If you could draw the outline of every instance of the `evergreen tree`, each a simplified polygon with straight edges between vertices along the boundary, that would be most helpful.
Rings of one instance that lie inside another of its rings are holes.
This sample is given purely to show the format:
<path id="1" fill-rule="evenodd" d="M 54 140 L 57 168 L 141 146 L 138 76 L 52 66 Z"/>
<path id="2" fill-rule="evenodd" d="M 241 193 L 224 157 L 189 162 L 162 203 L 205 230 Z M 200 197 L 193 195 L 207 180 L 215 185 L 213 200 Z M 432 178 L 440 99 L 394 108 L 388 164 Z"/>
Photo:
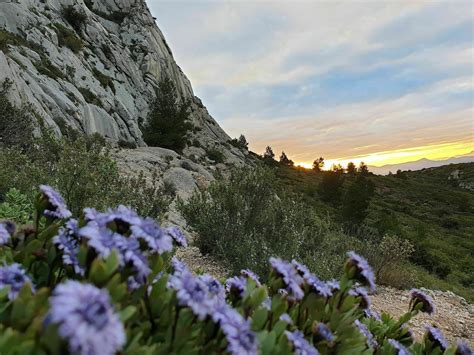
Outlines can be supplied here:
<path id="1" fill-rule="evenodd" d="M 317 172 L 321 171 L 324 166 L 324 158 L 322 157 L 317 158 L 319 159 L 314 160 L 313 164 L 313 168 L 312 169 L 316 172 Z"/>
<path id="2" fill-rule="evenodd" d="M 357 173 L 357 169 L 356 165 L 352 162 L 349 162 L 347 166 L 347 174 L 351 175 L 355 175 Z"/>
<path id="3" fill-rule="evenodd" d="M 369 170 L 367 165 L 363 162 L 362 161 L 359 165 L 359 169 L 358 170 L 359 174 L 366 176 L 369 174 Z"/>
<path id="4" fill-rule="evenodd" d="M 280 157 L 280 161 L 279 159 L 280 164 L 281 164 L 292 167 L 294 166 L 294 162 L 288 158 L 284 151 L 281 155 Z"/>
<path id="5" fill-rule="evenodd" d="M 269 161 L 273 161 L 275 156 L 275 155 L 271 147 L 269 146 L 267 146 L 265 151 L 263 155 L 264 160 Z"/>
<path id="6" fill-rule="evenodd" d="M 245 136 L 242 134 L 241 134 L 238 140 L 238 143 L 241 148 L 248 150 L 248 143 Z"/>
<path id="7" fill-rule="evenodd" d="M 146 121 L 142 128 L 143 136 L 144 141 L 150 146 L 157 146 L 174 150 L 181 151 L 186 145 L 189 131 L 194 126 L 189 122 L 190 110 L 190 103 L 187 101 L 180 101 L 174 84 L 171 79 L 165 78 L 159 84 L 156 94 L 156 98 L 152 105 Z"/>
<path id="8" fill-rule="evenodd" d="M 319 194 L 324 201 L 329 202 L 336 204 L 340 201 L 341 195 L 341 188 L 344 182 L 344 178 L 343 169 L 337 166 L 333 166 L 333 170 L 323 172 L 323 178 L 318 188 Z"/>
<path id="9" fill-rule="evenodd" d="M 343 206 L 341 212 L 342 218 L 345 223 L 355 225 L 359 225 L 364 221 L 368 214 L 368 209 L 372 198 L 374 194 L 374 186 L 371 180 L 370 180 L 363 175 L 358 175 L 355 181 L 348 188 L 344 195 L 343 202 Z"/>

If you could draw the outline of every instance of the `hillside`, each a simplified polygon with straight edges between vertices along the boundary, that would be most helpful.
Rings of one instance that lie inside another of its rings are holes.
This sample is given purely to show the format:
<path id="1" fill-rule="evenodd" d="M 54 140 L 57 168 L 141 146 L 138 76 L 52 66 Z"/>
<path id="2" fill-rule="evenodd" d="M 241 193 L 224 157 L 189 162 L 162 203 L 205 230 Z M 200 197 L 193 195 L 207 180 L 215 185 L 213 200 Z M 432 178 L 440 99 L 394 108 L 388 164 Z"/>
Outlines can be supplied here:
<path id="1" fill-rule="evenodd" d="M 472 301 L 474 297 L 474 268 L 472 262 L 474 247 L 474 216 L 473 212 L 474 194 L 472 187 L 474 180 L 474 163 L 465 163 L 409 172 L 405 172 L 401 175 L 383 176 L 371 175 L 367 178 L 375 184 L 375 194 L 369 206 L 368 213 L 365 223 L 380 234 L 393 233 L 411 241 L 415 247 L 415 252 L 411 259 L 413 276 L 416 284 L 431 288 L 450 290 L 462 295 Z M 318 214 L 323 217 L 329 214 L 331 218 L 340 221 L 340 204 L 323 202 L 317 192 L 323 176 L 307 170 L 278 166 L 278 175 L 284 188 L 302 194 L 305 201 L 314 206 Z M 342 189 L 346 190 L 354 178 L 346 175 Z M 460 177 L 454 180 L 449 177 L 458 176 L 458 172 Z"/>

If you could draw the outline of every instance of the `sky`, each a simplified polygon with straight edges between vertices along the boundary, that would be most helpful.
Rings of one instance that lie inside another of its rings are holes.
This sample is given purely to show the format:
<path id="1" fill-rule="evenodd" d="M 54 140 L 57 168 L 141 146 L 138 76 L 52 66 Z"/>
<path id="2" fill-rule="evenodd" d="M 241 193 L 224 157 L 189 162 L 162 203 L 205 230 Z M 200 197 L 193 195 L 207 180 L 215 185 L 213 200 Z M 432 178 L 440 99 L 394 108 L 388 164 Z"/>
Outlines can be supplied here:
<path id="1" fill-rule="evenodd" d="M 330 163 L 364 162 L 376 166 L 399 163 L 426 158 L 437 160 L 468 154 L 474 151 L 474 2 L 461 0 L 431 1 L 400 0 L 394 1 L 370 1 L 348 0 L 343 1 L 253 0 L 146 0 L 173 53 L 175 59 L 191 81 L 196 95 L 200 97 L 211 114 L 231 137 L 245 135 L 253 152 L 262 153 L 268 144 L 278 157 L 282 150 L 295 162 L 307 166 L 317 157 L 322 156 Z"/>

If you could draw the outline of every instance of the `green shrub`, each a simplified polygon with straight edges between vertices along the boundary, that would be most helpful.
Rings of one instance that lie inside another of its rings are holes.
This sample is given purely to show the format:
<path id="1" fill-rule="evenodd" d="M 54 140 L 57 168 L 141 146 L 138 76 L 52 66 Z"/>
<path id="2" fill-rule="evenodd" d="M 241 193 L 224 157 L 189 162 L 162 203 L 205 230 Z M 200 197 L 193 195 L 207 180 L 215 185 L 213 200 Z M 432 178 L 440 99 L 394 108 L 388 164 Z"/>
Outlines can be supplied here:
<path id="1" fill-rule="evenodd" d="M 55 23 L 54 27 L 58 37 L 58 42 L 61 47 L 65 46 L 71 49 L 75 53 L 79 53 L 83 46 L 83 41 L 75 35 L 75 33 L 59 23 Z"/>
<path id="2" fill-rule="evenodd" d="M 77 11 L 74 7 L 75 6 L 69 6 L 64 8 L 63 7 L 62 14 L 63 18 L 72 26 L 77 33 L 80 33 L 82 27 L 85 23 L 87 19 L 87 15 L 85 13 Z"/>
<path id="3" fill-rule="evenodd" d="M 0 148 L 5 147 L 9 147 L 26 148 L 32 144 L 33 136 L 33 126 L 32 115 L 27 106 L 18 107 L 14 106 L 8 99 L 8 93 L 13 83 L 8 79 L 1 83 L 0 84 Z"/>
<path id="4" fill-rule="evenodd" d="M 8 48 L 10 45 L 15 46 L 22 46 L 27 45 L 27 41 L 25 40 L 21 37 L 13 33 L 9 32 L 5 30 L 0 30 L 0 51 L 7 53 L 9 52 L 9 48 Z"/>
<path id="5" fill-rule="evenodd" d="M 109 87 L 115 95 L 115 86 L 112 78 L 104 74 L 97 69 L 95 68 L 92 69 L 92 70 L 95 77 L 100 83 L 103 88 L 105 88 Z"/>
<path id="6" fill-rule="evenodd" d="M 274 175 L 269 169 L 260 167 L 254 170 L 234 170 L 229 181 L 222 178 L 211 184 L 210 189 L 197 191 L 187 203 L 180 203 L 180 207 L 187 221 L 199 235 L 196 242 L 201 251 L 206 254 L 212 253 L 229 264 L 232 271 L 237 271 L 243 268 L 249 267 L 262 274 L 267 267 L 260 262 L 272 255 L 276 255 L 289 259 L 298 257 L 303 261 L 310 245 L 313 250 L 320 243 L 319 232 L 320 226 L 308 209 L 301 202 L 285 196 L 278 197 L 273 183 Z"/>
<path id="7" fill-rule="evenodd" d="M 146 122 L 141 128 L 144 141 L 150 146 L 157 146 L 174 150 L 181 151 L 186 145 L 188 133 L 193 127 L 189 121 L 190 109 L 190 102 L 180 102 L 177 93 L 176 89 L 171 79 L 165 78 L 159 84 L 156 94 L 156 99 L 151 106 Z"/>
<path id="8" fill-rule="evenodd" d="M 86 88 L 78 87 L 78 89 L 88 104 L 89 103 L 95 105 L 99 107 L 103 107 L 103 105 L 101 101 L 98 97 L 98 96 L 93 93 L 88 89 Z"/>
<path id="9" fill-rule="evenodd" d="M 46 57 L 42 56 L 40 61 L 35 62 L 34 64 L 39 73 L 47 76 L 55 80 L 60 79 L 65 79 L 65 76 L 62 71 L 52 64 L 50 60 Z"/>
<path id="10" fill-rule="evenodd" d="M 219 163 L 224 163 L 225 161 L 225 155 L 219 149 L 215 148 L 211 148 L 206 151 L 207 155 L 208 158 L 218 164 Z"/>
<path id="11" fill-rule="evenodd" d="M 3 203 L 0 203 L 0 220 L 10 220 L 15 222 L 18 224 L 25 224 L 33 220 L 33 216 L 34 210 L 30 200 L 28 196 L 21 193 L 18 189 L 12 188 L 6 192 Z"/>
<path id="12" fill-rule="evenodd" d="M 110 21 L 114 22 L 118 24 L 121 24 L 126 17 L 129 16 L 129 13 L 121 11 L 114 11 L 109 14 L 106 13 L 98 10 L 94 8 L 94 4 L 93 0 L 85 0 L 84 2 L 90 11 L 94 12 L 97 15 Z"/>
<path id="13" fill-rule="evenodd" d="M 111 206 L 122 204 L 133 206 L 142 213 L 156 217 L 165 213 L 171 199 L 160 186 L 157 175 L 153 177 L 153 185 L 149 184 L 143 174 L 133 178 L 121 176 L 115 162 L 111 157 L 102 137 L 98 140 L 96 136 L 83 136 L 72 142 L 65 140 L 58 140 L 48 133 L 44 134 L 28 152 L 21 152 L 16 149 L 2 149 L 0 153 L 0 200 L 2 200 L 9 189 L 14 187 L 23 193 L 31 197 L 38 184 L 48 184 L 56 187 L 61 191 L 70 207 L 74 212 L 79 213 L 85 206 L 91 206 L 101 209 Z"/>

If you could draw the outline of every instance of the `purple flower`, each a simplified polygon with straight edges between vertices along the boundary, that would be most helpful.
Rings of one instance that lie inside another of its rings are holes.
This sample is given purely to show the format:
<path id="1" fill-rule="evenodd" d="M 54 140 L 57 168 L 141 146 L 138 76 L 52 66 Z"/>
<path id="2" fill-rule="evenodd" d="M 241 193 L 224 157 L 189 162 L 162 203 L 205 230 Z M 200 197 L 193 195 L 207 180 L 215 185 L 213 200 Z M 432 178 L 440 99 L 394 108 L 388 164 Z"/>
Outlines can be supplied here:
<path id="1" fill-rule="evenodd" d="M 465 341 L 458 340 L 457 346 L 455 351 L 455 355 L 472 355 L 473 353 L 469 346 L 467 342 Z"/>
<path id="2" fill-rule="evenodd" d="M 142 285 L 146 282 L 146 278 L 151 271 L 147 258 L 143 254 L 140 249 L 140 245 L 138 241 L 134 238 L 119 238 L 116 245 L 120 255 L 121 266 L 125 266 L 130 265 L 135 272 L 134 276 L 135 280 L 138 284 Z"/>
<path id="3" fill-rule="evenodd" d="M 425 312 L 431 315 L 435 314 L 436 308 L 433 299 L 429 296 L 420 290 L 416 289 L 412 289 L 410 292 L 410 308 L 412 311 L 416 308 L 418 304 L 422 304 L 421 305 L 420 311 Z"/>
<path id="4" fill-rule="evenodd" d="M 172 260 L 171 261 L 172 267 L 174 271 L 175 274 L 185 272 L 189 272 L 186 264 L 178 259 L 176 256 L 173 256 Z"/>
<path id="5" fill-rule="evenodd" d="M 326 281 L 326 282 L 327 287 L 332 291 L 330 292 L 334 293 L 339 290 L 340 290 L 340 285 L 338 281 L 333 279 L 333 280 Z"/>
<path id="6" fill-rule="evenodd" d="M 212 313 L 212 318 L 215 323 L 219 325 L 226 337 L 228 344 L 227 349 L 230 353 L 235 355 L 254 354 L 258 354 L 256 335 L 251 330 L 250 321 L 243 318 L 241 314 L 224 302 L 219 302 L 214 305 Z"/>
<path id="7" fill-rule="evenodd" d="M 105 258 L 109 256 L 113 249 L 117 249 L 117 245 L 121 242 L 122 236 L 103 226 L 99 226 L 95 221 L 91 221 L 86 226 L 79 229 L 78 233 L 80 237 L 84 237 L 88 240 L 87 245 L 91 248 L 99 255 L 103 258 Z"/>
<path id="8" fill-rule="evenodd" d="M 333 342 L 335 338 L 333 334 L 326 324 L 322 323 L 318 323 L 314 328 L 313 332 L 314 336 L 317 341 L 326 341 L 329 343 Z"/>
<path id="9" fill-rule="evenodd" d="M 71 217 L 72 213 L 68 209 L 66 205 L 64 200 L 60 194 L 51 187 L 47 185 L 40 185 L 40 190 L 43 195 L 43 199 L 46 199 L 47 205 L 43 213 L 45 216 L 60 219 L 66 219 Z"/>
<path id="10" fill-rule="evenodd" d="M 279 318 L 280 320 L 285 322 L 290 325 L 294 324 L 293 323 L 293 322 L 291 318 L 287 313 L 283 313 Z"/>
<path id="11" fill-rule="evenodd" d="M 183 247 L 187 247 L 188 243 L 186 238 L 179 228 L 173 226 L 165 229 L 165 234 L 171 237 L 177 245 Z"/>
<path id="12" fill-rule="evenodd" d="M 429 341 L 433 342 L 435 347 L 439 347 L 442 351 L 444 351 L 448 348 L 449 344 L 448 343 L 445 339 L 442 333 L 438 328 L 430 326 L 426 326 L 427 333 L 425 335 Z"/>
<path id="13" fill-rule="evenodd" d="M 78 221 L 74 219 L 70 219 L 59 231 L 59 234 L 52 239 L 54 245 L 62 252 L 62 256 L 63 264 L 72 266 L 75 273 L 80 275 L 84 275 L 84 269 L 80 265 L 78 257 L 79 248 L 78 227 Z"/>
<path id="14" fill-rule="evenodd" d="M 211 295 L 216 297 L 220 300 L 224 301 L 225 299 L 225 290 L 221 283 L 217 280 L 211 276 L 207 274 L 203 274 L 205 275 L 200 275 L 198 278 L 202 280 L 206 285 L 208 289 L 208 291 Z"/>
<path id="15" fill-rule="evenodd" d="M 238 298 L 242 298 L 245 292 L 246 288 L 246 279 L 242 277 L 235 276 L 226 280 L 226 284 L 225 285 L 226 291 L 228 294 L 236 296 Z"/>
<path id="16" fill-rule="evenodd" d="M 89 284 L 82 284 L 76 281 L 67 281 L 66 283 L 58 285 L 54 291 L 50 300 L 51 308 L 49 315 L 49 320 L 58 325 L 58 331 L 60 336 L 68 342 L 70 352 L 88 355 L 100 355 L 98 354 L 110 355 L 114 354 L 124 346 L 126 338 L 124 328 L 117 315 L 111 306 L 109 296 L 107 292 Z"/>
<path id="17" fill-rule="evenodd" d="M 0 246 L 7 244 L 14 233 L 16 228 L 14 223 L 10 221 L 2 221 L 4 222 L 0 222 Z"/>
<path id="18" fill-rule="evenodd" d="M 294 267 L 300 276 L 305 280 L 306 280 L 312 276 L 313 276 L 312 274 L 309 270 L 306 265 L 300 263 L 293 259 L 292 262 L 291 262 Z"/>
<path id="19" fill-rule="evenodd" d="M 376 311 L 372 310 L 368 308 L 364 310 L 364 313 L 367 318 L 372 318 L 378 321 L 381 321 L 381 317 L 379 313 Z"/>
<path id="20" fill-rule="evenodd" d="M 370 331 L 365 324 L 361 323 L 359 320 L 355 320 L 354 323 L 360 332 L 366 339 L 367 345 L 374 348 L 378 346 L 378 344 L 376 340 L 374 339 L 373 335 Z"/>
<path id="21" fill-rule="evenodd" d="M 333 293 L 332 292 L 330 288 L 328 287 L 327 283 L 320 280 L 316 277 L 316 276 L 312 275 L 307 279 L 308 286 L 309 285 L 312 292 L 316 294 L 326 298 L 331 297 Z"/>
<path id="22" fill-rule="evenodd" d="M 162 228 L 151 218 L 145 218 L 141 223 L 131 226 L 132 235 L 139 239 L 144 240 L 147 244 L 151 251 L 160 254 L 171 251 L 173 247 L 172 243 L 172 239 L 169 234 L 164 232 Z"/>
<path id="23" fill-rule="evenodd" d="M 180 306 L 189 307 L 198 318 L 198 319 L 202 320 L 212 313 L 212 309 L 215 299 L 208 291 L 208 287 L 202 279 L 195 277 L 187 270 L 183 270 L 183 271 L 175 273 L 168 279 L 168 288 L 174 289 L 176 291 L 178 302 Z"/>
<path id="24" fill-rule="evenodd" d="M 375 291 L 375 277 L 371 267 L 368 263 L 366 259 L 352 251 L 347 253 L 349 258 L 346 264 L 346 268 L 348 271 L 355 267 L 355 273 L 354 278 L 360 282 L 364 285 L 369 287 L 370 291 Z"/>
<path id="25" fill-rule="evenodd" d="M 270 263 L 275 273 L 282 278 L 289 295 L 293 297 L 297 300 L 301 300 L 304 294 L 301 286 L 303 283 L 303 279 L 298 273 L 292 264 L 285 262 L 280 259 L 271 257 L 270 259 Z"/>
<path id="26" fill-rule="evenodd" d="M 0 288 L 10 287 L 8 295 L 9 300 L 14 300 L 18 295 L 25 283 L 29 283 L 33 292 L 34 292 L 34 287 L 31 279 L 27 276 L 25 271 L 20 264 L 15 263 L 13 264 L 0 267 Z"/>
<path id="27" fill-rule="evenodd" d="M 371 304 L 371 301 L 365 288 L 360 287 L 356 287 L 349 290 L 348 294 L 357 298 L 360 298 L 359 305 L 360 308 L 365 310 L 369 308 Z"/>
<path id="28" fill-rule="evenodd" d="M 303 333 L 297 330 L 293 332 L 285 331 L 286 336 L 293 346 L 294 352 L 297 355 L 315 355 L 319 354 L 318 350 L 311 345 L 304 337 Z"/>
<path id="29" fill-rule="evenodd" d="M 247 278 L 249 278 L 253 280 L 259 288 L 261 285 L 259 278 L 254 272 L 249 269 L 244 269 L 242 270 L 241 271 L 241 275 Z"/>
<path id="30" fill-rule="evenodd" d="M 388 341 L 391 346 L 396 350 L 396 354 L 399 355 L 410 355 L 411 353 L 406 347 L 396 340 L 394 339 L 389 339 Z"/>

